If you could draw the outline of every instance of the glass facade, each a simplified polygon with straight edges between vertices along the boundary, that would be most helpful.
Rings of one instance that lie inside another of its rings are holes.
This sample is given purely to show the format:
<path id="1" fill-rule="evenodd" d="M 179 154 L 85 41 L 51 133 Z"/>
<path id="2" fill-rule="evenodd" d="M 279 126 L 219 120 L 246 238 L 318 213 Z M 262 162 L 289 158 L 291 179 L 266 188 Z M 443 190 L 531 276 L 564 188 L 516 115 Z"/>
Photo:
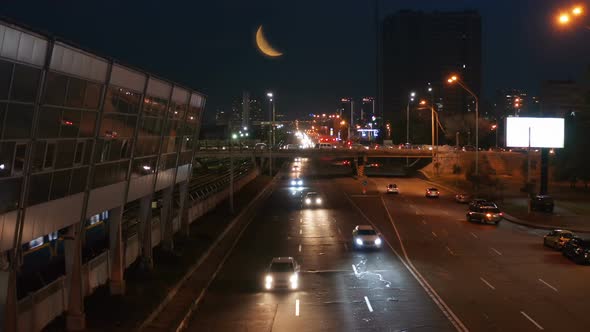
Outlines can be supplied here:
<path id="1" fill-rule="evenodd" d="M 194 144 L 199 126 L 204 99 L 196 93 L 187 90 L 187 102 L 174 102 L 168 99 L 146 94 L 146 87 L 133 89 L 109 83 L 108 72 L 113 66 L 106 60 L 95 58 L 104 64 L 106 74 L 102 80 L 96 65 L 88 71 L 82 70 L 86 62 L 68 67 L 67 63 L 55 68 L 50 60 L 47 65 L 34 65 L 9 58 L 0 58 L 0 214 L 15 210 L 18 206 L 24 176 L 30 168 L 29 189 L 26 206 L 34 205 L 83 192 L 87 186 L 88 174 L 94 168 L 90 186 L 93 189 L 123 181 L 128 177 L 138 177 L 174 168 L 191 162 Z M 137 73 L 144 79 L 151 79 L 147 73 Z M 80 51 L 81 57 L 94 57 Z M 31 165 L 25 164 L 30 153 Z M 198 103 L 192 102 L 197 97 Z"/>

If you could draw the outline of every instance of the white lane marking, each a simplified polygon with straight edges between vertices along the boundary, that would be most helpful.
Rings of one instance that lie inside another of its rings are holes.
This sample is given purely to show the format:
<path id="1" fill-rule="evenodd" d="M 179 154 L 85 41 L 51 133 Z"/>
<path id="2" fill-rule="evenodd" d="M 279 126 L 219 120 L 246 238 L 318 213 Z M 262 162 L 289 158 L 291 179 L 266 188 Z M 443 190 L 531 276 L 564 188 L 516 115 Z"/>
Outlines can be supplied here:
<path id="1" fill-rule="evenodd" d="M 302 229 L 300 229 L 299 233 L 301 236 L 302 232 Z"/>
<path id="2" fill-rule="evenodd" d="M 298 251 L 301 252 L 302 250 L 302 246 L 300 243 L 299 246 Z"/>
<path id="3" fill-rule="evenodd" d="M 420 215 L 420 213 L 417 209 L 415 212 L 416 215 Z"/>
<path id="4" fill-rule="evenodd" d="M 470 234 L 475 238 L 479 238 L 478 237 L 475 233 L 471 232 Z"/>
<path id="5" fill-rule="evenodd" d="M 384 239 L 392 251 L 416 280 L 445 316 L 453 325 L 457 331 L 469 331 L 462 322 L 428 282 L 415 267 L 410 259 L 404 246 L 403 241 L 384 200 L 382 196 L 381 200 L 398 239 L 405 259 L 398 253 L 387 239 Z M 367 221 L 376 228 L 374 224 L 358 206 L 346 194 L 346 196 L 349 201 L 363 217 Z"/>
<path id="6" fill-rule="evenodd" d="M 425 225 L 428 223 L 424 220 L 422 220 L 422 223 Z"/>
<path id="7" fill-rule="evenodd" d="M 358 275 L 357 269 L 355 265 L 353 264 L 352 263 L 352 267 L 355 275 Z"/>
<path id="8" fill-rule="evenodd" d="M 373 309 L 367 296 L 364 296 L 365 301 L 369 311 L 372 312 L 373 312 Z"/>
<path id="9" fill-rule="evenodd" d="M 438 237 L 436 233 L 433 231 L 431 232 L 434 237 Z"/>
<path id="10" fill-rule="evenodd" d="M 539 324 L 523 311 L 520 311 L 521 314 L 531 322 L 540 330 L 544 330 L 544 328 Z"/>
<path id="11" fill-rule="evenodd" d="M 455 256 L 455 254 L 447 245 L 446 247 L 447 251 L 453 256 Z"/>
<path id="12" fill-rule="evenodd" d="M 303 219 L 301 217 L 300 219 L 300 223 L 303 223 Z"/>
<path id="13" fill-rule="evenodd" d="M 495 290 L 495 287 L 492 285 L 486 280 L 482 277 L 480 277 L 480 280 L 490 288 L 493 290 Z"/>
<path id="14" fill-rule="evenodd" d="M 350 195 L 350 197 L 359 198 L 371 198 L 380 197 L 382 196 L 376 195 Z"/>
<path id="15" fill-rule="evenodd" d="M 491 250 L 495 252 L 495 253 L 500 256 L 503 254 L 494 248 L 492 247 L 491 246 Z"/>
<path id="16" fill-rule="evenodd" d="M 448 216 L 450 216 L 450 213 L 448 211 L 444 211 L 444 214 Z"/>
<path id="17" fill-rule="evenodd" d="M 556 292 L 558 292 L 557 288 L 556 288 L 545 281 L 543 279 L 539 278 L 538 280 L 546 286 L 551 289 L 555 291 Z"/>
<path id="18" fill-rule="evenodd" d="M 300 303 L 299 299 L 296 299 L 295 304 L 295 315 L 298 317 L 300 313 Z"/>

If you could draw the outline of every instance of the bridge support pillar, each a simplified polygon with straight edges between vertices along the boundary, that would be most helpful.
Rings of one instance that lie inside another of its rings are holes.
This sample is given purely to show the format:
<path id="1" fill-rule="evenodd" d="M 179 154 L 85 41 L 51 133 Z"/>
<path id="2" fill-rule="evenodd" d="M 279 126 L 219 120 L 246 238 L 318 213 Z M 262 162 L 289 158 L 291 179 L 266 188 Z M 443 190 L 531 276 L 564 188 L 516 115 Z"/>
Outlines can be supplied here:
<path id="1" fill-rule="evenodd" d="M 66 331 L 80 331 L 85 329 L 84 294 L 82 275 L 82 228 L 80 224 L 74 224 L 67 229 L 67 235 L 64 243 L 65 255 L 66 283 L 68 291 L 68 303 L 66 313 Z"/>
<path id="2" fill-rule="evenodd" d="M 188 193 L 188 181 L 185 181 L 179 184 L 179 195 L 180 199 L 179 201 L 178 218 L 180 218 L 181 231 L 183 235 L 188 237 L 190 234 L 190 222 L 189 217 L 190 201 Z"/>
<path id="3" fill-rule="evenodd" d="M 174 248 L 173 233 L 173 205 L 172 203 L 173 199 L 173 195 L 175 186 L 173 185 L 163 190 L 162 206 L 160 212 L 160 223 L 162 238 L 162 248 L 168 251 L 172 251 Z"/>
<path id="4" fill-rule="evenodd" d="M 140 234 L 139 242 L 141 258 L 141 266 L 145 269 L 149 270 L 153 269 L 152 240 L 152 217 L 151 206 L 152 196 L 148 194 L 147 196 L 140 198 L 140 203 L 138 216 L 139 220 L 139 229 L 140 227 L 139 236 Z"/>
<path id="5" fill-rule="evenodd" d="M 13 332 L 17 332 L 18 328 L 18 316 L 16 287 L 17 289 L 16 280 L 16 267 L 10 267 L 9 261 L 8 257 L 10 253 L 8 251 L 0 254 L 0 331 Z"/>
<path id="6" fill-rule="evenodd" d="M 109 214 L 109 240 L 110 262 L 111 270 L 109 282 L 110 294 L 113 295 L 121 295 L 125 293 L 125 286 L 124 273 L 125 269 L 124 258 L 124 246 L 122 236 L 122 229 L 123 207 L 120 206 L 111 210 Z"/>

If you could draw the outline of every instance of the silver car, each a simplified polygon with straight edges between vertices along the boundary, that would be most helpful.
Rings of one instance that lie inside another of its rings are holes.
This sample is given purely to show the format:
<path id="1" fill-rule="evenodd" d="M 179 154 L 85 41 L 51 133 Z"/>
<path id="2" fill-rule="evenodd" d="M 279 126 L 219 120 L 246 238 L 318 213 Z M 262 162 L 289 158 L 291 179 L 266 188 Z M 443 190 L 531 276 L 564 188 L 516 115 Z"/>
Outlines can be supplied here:
<path id="1" fill-rule="evenodd" d="M 300 268 L 294 257 L 274 257 L 272 260 L 266 272 L 264 279 L 264 288 L 267 290 L 282 288 L 294 290 L 299 287 L 299 276 Z"/>
<path id="2" fill-rule="evenodd" d="M 355 248 L 361 249 L 364 248 L 381 248 L 382 244 L 381 234 L 378 233 L 372 226 L 368 225 L 357 225 L 354 229 L 352 233 L 353 244 Z"/>

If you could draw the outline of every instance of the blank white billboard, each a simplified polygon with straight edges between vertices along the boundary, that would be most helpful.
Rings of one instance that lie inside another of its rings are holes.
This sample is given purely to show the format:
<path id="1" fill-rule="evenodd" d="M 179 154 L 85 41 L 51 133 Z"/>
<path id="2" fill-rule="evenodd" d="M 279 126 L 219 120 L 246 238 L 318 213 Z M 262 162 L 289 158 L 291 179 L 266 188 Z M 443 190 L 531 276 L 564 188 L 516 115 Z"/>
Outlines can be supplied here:
<path id="1" fill-rule="evenodd" d="M 545 118 L 523 117 L 508 117 L 506 131 L 506 147 L 529 147 L 529 127 L 530 129 L 530 146 L 534 148 L 564 148 L 564 118 Z"/>

